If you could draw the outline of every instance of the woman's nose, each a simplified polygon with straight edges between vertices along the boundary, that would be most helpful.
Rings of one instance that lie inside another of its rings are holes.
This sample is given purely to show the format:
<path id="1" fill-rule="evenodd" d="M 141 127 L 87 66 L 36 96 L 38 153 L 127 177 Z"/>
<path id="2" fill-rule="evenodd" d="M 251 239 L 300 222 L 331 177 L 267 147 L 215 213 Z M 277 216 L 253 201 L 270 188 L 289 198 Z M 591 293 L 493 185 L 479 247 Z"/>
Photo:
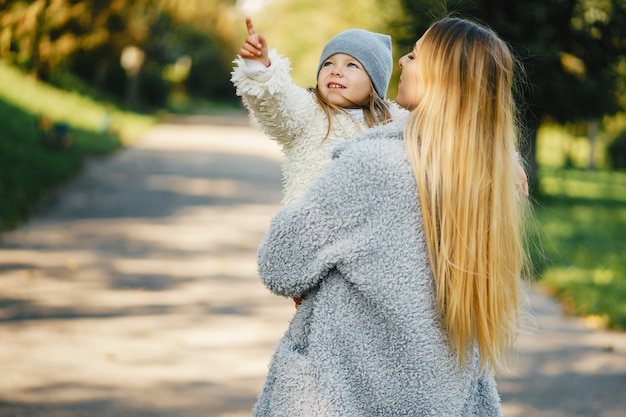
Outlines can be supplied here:
<path id="1" fill-rule="evenodd" d="M 403 68 L 403 60 L 404 56 L 403 56 L 399 58 L 398 63 L 399 66 L 402 70 Z"/>

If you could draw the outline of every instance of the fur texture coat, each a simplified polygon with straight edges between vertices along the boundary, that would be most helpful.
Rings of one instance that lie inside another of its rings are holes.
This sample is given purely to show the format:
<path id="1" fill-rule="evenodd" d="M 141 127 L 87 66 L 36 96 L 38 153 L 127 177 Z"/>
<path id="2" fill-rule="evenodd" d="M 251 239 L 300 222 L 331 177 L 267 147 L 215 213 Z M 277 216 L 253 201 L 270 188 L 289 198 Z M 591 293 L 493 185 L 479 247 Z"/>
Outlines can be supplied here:
<path id="1" fill-rule="evenodd" d="M 354 137 L 368 127 L 362 121 L 362 115 L 354 117 L 339 113 L 333 119 L 332 128 L 327 138 L 328 120 L 317 102 L 313 93 L 295 84 L 290 74 L 290 61 L 271 50 L 269 56 L 272 64 L 266 71 L 246 71 L 246 60 L 237 56 L 231 79 L 236 89 L 236 94 L 242 98 L 244 104 L 259 124 L 264 133 L 279 143 L 286 158 L 282 168 L 284 196 L 283 203 L 290 204 L 300 199 L 311 184 L 322 172 L 331 160 L 331 152 L 339 142 Z M 394 103 L 388 102 L 395 121 L 407 113 Z"/>
<path id="2" fill-rule="evenodd" d="M 356 139 L 342 143 L 334 153 L 335 160 L 298 203 L 284 207 L 274 218 L 258 252 L 258 269 L 262 281 L 273 293 L 288 297 L 307 295 L 275 350 L 264 387 L 253 412 L 255 417 L 396 417 L 492 417 L 501 416 L 500 402 L 493 375 L 480 371 L 477 350 L 466 369 L 460 369 L 450 351 L 436 313 L 434 284 L 430 269 L 416 184 L 402 138 L 402 124 L 395 123 L 369 130 Z"/>

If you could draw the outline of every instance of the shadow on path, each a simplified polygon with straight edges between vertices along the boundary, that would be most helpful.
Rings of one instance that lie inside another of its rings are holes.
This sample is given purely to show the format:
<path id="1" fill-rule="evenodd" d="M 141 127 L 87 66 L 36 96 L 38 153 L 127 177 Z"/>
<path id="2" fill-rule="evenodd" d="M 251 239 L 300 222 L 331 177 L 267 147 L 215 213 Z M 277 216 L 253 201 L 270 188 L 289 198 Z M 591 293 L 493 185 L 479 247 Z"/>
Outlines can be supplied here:
<path id="1" fill-rule="evenodd" d="M 293 307 L 291 302 L 268 294 L 256 276 L 256 248 L 280 202 L 280 155 L 276 147 L 244 122 L 199 125 L 187 120 L 158 126 L 139 144 L 107 159 L 90 162 L 81 176 L 58 193 L 42 213 L 24 226 L 0 239 L 0 375 L 0 417 L 155 416 L 190 417 L 247 416 L 262 384 L 273 347 L 285 328 Z"/>
<path id="2" fill-rule="evenodd" d="M 584 319 L 564 316 L 555 301 L 539 291 L 534 291 L 531 297 L 534 323 L 526 326 L 530 329 L 518 338 L 518 354 L 511 362 L 511 372 L 499 378 L 498 386 L 502 399 L 505 416 L 510 417 L 626 417 L 626 333 L 597 330 L 588 325 Z"/>

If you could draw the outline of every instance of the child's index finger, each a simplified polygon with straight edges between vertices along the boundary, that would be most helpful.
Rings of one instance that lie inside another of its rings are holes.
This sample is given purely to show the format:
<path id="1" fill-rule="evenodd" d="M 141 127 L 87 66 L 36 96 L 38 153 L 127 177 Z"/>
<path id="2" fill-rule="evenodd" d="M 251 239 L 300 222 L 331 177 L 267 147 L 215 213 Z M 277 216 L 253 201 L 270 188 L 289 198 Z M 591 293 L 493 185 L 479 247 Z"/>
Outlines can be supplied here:
<path id="1" fill-rule="evenodd" d="M 256 33 L 254 27 L 250 18 L 246 18 L 246 25 L 248 32 L 249 35 L 255 35 Z"/>

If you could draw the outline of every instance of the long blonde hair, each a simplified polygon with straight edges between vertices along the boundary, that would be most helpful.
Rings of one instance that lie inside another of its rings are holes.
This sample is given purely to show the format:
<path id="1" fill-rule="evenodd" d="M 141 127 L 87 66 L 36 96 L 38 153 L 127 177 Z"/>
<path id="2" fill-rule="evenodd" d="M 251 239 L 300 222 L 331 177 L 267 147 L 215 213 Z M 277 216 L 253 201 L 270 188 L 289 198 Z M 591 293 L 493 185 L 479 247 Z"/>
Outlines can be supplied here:
<path id="1" fill-rule="evenodd" d="M 437 292 L 436 304 L 451 346 L 461 365 L 465 367 L 477 343 L 481 355 L 481 366 L 499 370 L 515 340 L 520 318 L 520 280 L 526 261 L 522 228 L 528 200 L 516 188 L 518 162 L 515 108 L 512 92 L 515 62 L 506 44 L 487 28 L 463 19 L 447 18 L 435 23 L 427 30 L 415 57 L 425 90 L 420 102 L 412 112 L 405 131 L 405 141 L 418 185 L 428 249 Z"/>

